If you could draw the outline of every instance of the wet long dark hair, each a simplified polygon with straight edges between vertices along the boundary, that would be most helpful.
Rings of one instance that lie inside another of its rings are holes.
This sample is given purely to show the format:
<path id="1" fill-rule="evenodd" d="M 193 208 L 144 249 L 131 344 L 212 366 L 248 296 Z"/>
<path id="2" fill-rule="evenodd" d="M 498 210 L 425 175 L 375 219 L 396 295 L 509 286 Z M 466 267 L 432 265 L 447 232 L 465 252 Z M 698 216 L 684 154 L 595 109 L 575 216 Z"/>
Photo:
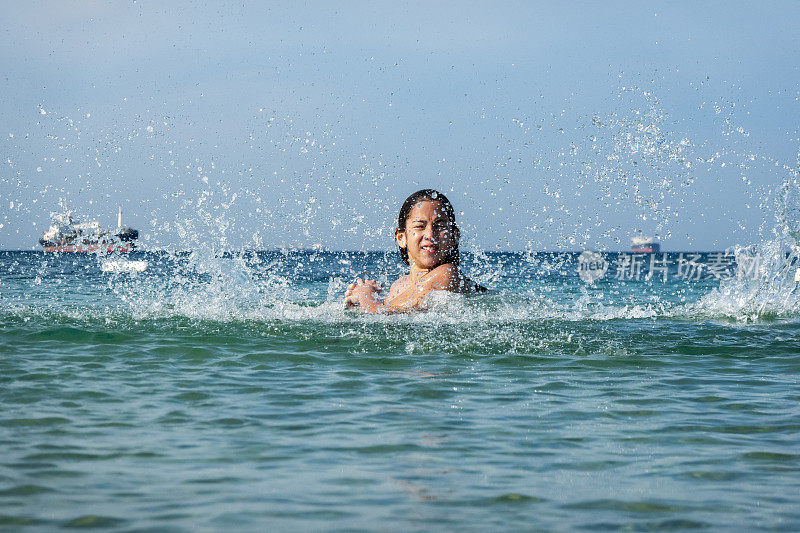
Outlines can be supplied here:
<path id="1" fill-rule="evenodd" d="M 407 219 L 412 208 L 421 201 L 425 200 L 436 201 L 440 202 L 445 214 L 449 220 L 449 229 L 455 236 L 457 229 L 454 208 L 445 195 L 433 189 L 424 189 L 411 194 L 404 202 L 400 210 L 398 218 L 398 230 L 405 232 Z M 444 259 L 444 263 L 459 264 L 460 256 L 458 246 L 458 239 L 456 239 L 454 248 L 448 254 Z M 410 265 L 407 248 L 398 247 L 401 259 L 405 265 Z"/>

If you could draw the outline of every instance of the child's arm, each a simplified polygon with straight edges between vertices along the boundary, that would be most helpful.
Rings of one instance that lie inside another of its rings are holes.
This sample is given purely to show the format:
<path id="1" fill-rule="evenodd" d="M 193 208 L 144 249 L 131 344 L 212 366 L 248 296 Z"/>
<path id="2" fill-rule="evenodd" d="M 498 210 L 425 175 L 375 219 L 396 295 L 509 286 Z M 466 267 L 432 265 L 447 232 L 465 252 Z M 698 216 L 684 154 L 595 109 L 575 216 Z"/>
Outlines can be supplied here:
<path id="1" fill-rule="evenodd" d="M 368 282 L 361 282 L 347 292 L 345 302 L 357 305 L 362 311 L 372 313 L 398 313 L 410 311 L 420 306 L 424 299 L 430 292 L 437 290 L 458 291 L 459 277 L 457 268 L 451 264 L 445 264 L 437 267 L 418 281 L 396 294 L 391 292 L 383 303 L 376 298 L 377 286 Z"/>

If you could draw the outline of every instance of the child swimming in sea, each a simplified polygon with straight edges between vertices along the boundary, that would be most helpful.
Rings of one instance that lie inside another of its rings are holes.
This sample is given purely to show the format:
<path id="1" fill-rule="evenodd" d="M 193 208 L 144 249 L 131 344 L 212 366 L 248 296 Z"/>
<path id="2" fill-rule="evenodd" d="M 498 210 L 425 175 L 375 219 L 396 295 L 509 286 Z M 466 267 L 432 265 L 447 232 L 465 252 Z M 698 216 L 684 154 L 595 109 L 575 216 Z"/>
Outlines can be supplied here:
<path id="1" fill-rule="evenodd" d="M 369 313 L 394 313 L 411 311 L 421 307 L 427 295 L 434 291 L 447 291 L 457 293 L 483 292 L 487 290 L 464 276 L 459 269 L 459 255 L 458 244 L 460 233 L 456 224 L 454 208 L 444 194 L 431 189 L 423 189 L 412 194 L 405 201 L 400 210 L 395 236 L 402 261 L 410 267 L 410 272 L 393 283 L 384 299 L 379 298 L 382 290 L 375 280 L 358 279 L 347 288 L 344 300 L 346 307 L 356 308 Z"/>

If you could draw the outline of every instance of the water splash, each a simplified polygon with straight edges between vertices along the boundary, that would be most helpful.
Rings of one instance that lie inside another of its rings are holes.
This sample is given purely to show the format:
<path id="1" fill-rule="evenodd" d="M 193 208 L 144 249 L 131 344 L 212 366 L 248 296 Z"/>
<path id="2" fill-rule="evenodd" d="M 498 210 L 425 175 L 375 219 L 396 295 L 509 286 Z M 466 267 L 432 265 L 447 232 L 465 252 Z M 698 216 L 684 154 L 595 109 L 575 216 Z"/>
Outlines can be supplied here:
<path id="1" fill-rule="evenodd" d="M 766 239 L 759 244 L 746 247 L 736 247 L 735 252 L 739 270 L 736 277 L 722 282 L 719 288 L 702 297 L 692 309 L 699 313 L 708 313 L 745 321 L 783 317 L 797 317 L 800 312 L 800 289 L 798 281 L 800 262 L 800 187 L 795 176 L 784 183 L 778 192 L 775 212 L 777 221 L 772 238 Z M 753 258 L 757 258 L 760 264 L 753 264 Z"/>

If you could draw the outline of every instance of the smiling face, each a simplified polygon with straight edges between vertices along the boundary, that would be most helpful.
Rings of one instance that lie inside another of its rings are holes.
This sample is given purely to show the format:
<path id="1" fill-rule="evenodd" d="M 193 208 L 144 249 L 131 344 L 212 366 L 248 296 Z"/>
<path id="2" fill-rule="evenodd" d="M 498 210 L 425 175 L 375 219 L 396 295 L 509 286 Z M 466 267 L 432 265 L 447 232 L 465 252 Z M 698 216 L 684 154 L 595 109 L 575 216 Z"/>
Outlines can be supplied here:
<path id="1" fill-rule="evenodd" d="M 423 199 L 412 207 L 406 220 L 405 228 L 397 228 L 396 237 L 399 246 L 407 250 L 410 264 L 424 270 L 430 270 L 448 261 L 458 242 L 459 232 L 453 220 L 449 217 L 440 201 L 427 199 Z"/>

